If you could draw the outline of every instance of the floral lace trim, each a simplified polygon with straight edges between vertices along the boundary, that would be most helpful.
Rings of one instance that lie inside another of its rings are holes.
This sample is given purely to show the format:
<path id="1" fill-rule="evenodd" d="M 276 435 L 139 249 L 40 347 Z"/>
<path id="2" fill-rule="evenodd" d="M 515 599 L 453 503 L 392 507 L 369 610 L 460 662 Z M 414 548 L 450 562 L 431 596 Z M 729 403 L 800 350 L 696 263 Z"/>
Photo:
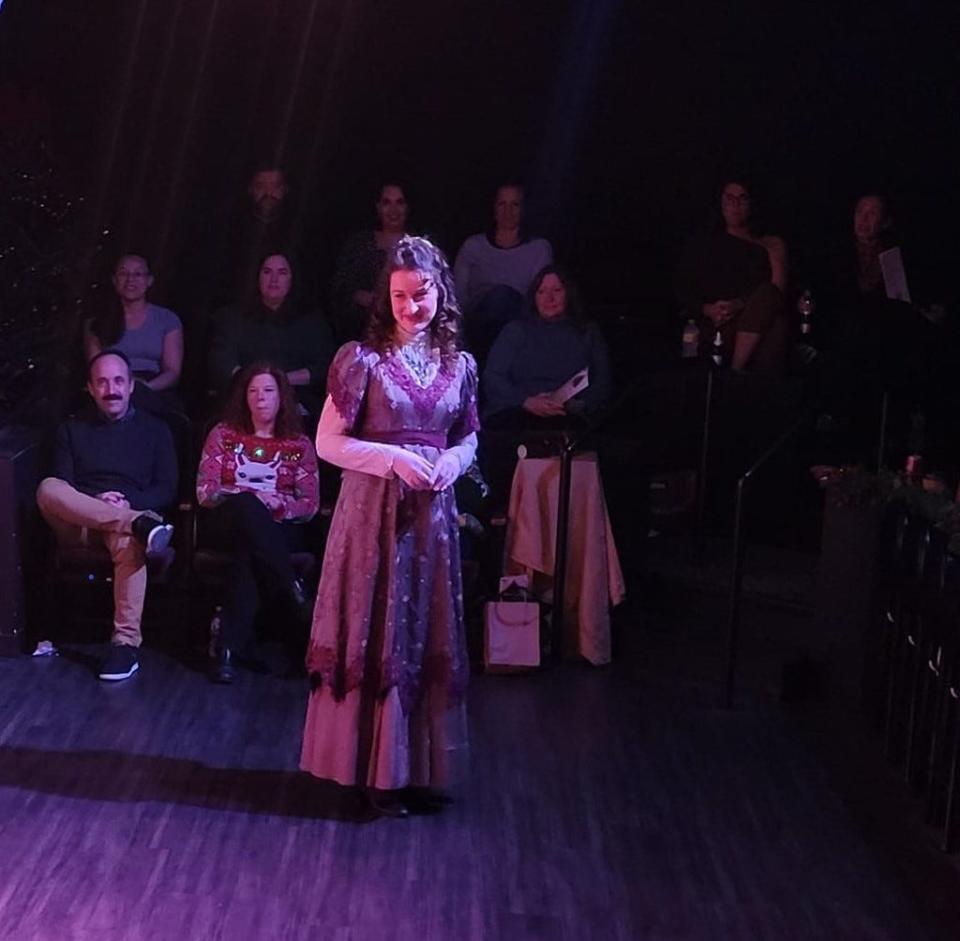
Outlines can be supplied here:
<path id="1" fill-rule="evenodd" d="M 368 377 L 368 366 L 363 360 L 364 349 L 358 344 L 353 352 L 354 357 L 344 368 L 336 368 L 340 363 L 335 363 L 328 376 L 328 392 L 338 412 L 349 426 L 353 426 L 359 414 Z"/>
<path id="2" fill-rule="evenodd" d="M 441 365 L 432 381 L 427 386 L 420 386 L 402 361 L 401 357 L 392 354 L 385 357 L 384 368 L 392 380 L 410 399 L 419 418 L 426 422 L 432 418 L 437 405 L 456 377 L 455 371 Z"/>
<path id="3" fill-rule="evenodd" d="M 461 701 L 466 691 L 469 673 L 465 660 L 455 661 L 448 653 L 432 654 L 424 658 L 423 663 L 406 662 L 398 655 L 392 655 L 376 665 L 368 674 L 366 668 L 366 659 L 363 653 L 354 656 L 348 664 L 331 646 L 311 644 L 307 654 L 306 665 L 311 681 L 311 688 L 315 690 L 325 686 L 330 689 L 335 700 L 340 702 L 351 692 L 362 687 L 383 699 L 393 688 L 398 688 L 403 712 L 408 715 L 421 701 L 425 690 L 432 687 L 446 690 L 449 703 Z"/>
<path id="4" fill-rule="evenodd" d="M 471 396 L 468 400 L 466 406 L 449 432 L 450 441 L 457 441 L 481 429 L 481 425 L 478 412 L 476 396 Z"/>
<path id="5" fill-rule="evenodd" d="M 449 432 L 451 441 L 457 441 L 476 431 L 480 430 L 481 425 L 477 408 L 478 376 L 476 361 L 469 353 L 461 353 L 464 364 L 464 373 L 461 394 L 461 407 L 460 412 Z"/>

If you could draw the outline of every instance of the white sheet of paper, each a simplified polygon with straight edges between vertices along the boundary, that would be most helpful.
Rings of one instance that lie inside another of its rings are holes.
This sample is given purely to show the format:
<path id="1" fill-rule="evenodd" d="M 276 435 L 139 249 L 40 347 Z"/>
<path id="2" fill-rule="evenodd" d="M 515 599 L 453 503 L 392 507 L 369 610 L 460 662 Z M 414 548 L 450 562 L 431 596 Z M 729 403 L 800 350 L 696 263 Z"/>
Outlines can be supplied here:
<path id="1" fill-rule="evenodd" d="M 880 264 L 884 281 L 886 295 L 888 299 L 905 301 L 909 304 L 911 300 L 900 247 L 895 247 L 879 253 L 878 257 Z"/>
<path id="2" fill-rule="evenodd" d="M 589 386 L 589 369 L 585 368 L 576 374 L 562 386 L 553 393 L 552 397 L 561 405 Z"/>

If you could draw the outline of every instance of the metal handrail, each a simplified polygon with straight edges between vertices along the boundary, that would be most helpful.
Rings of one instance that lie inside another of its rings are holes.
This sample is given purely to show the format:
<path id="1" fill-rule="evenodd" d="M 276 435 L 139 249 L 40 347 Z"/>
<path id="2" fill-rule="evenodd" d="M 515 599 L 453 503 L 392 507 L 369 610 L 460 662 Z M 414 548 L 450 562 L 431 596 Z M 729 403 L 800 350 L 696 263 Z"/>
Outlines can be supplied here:
<path id="1" fill-rule="evenodd" d="M 742 593 L 743 564 L 746 546 L 743 517 L 747 484 L 756 474 L 816 412 L 816 406 L 808 409 L 774 440 L 772 444 L 757 458 L 737 481 L 736 492 L 734 526 L 733 565 L 731 576 L 728 615 L 727 659 L 724 704 L 727 709 L 732 708 L 735 687 L 736 669 L 739 646 L 740 613 Z M 885 389 L 882 394 L 877 453 L 877 471 L 882 471 L 885 464 L 886 440 L 890 391 Z"/>
<path id="2" fill-rule="evenodd" d="M 554 573 L 551 648 L 554 656 L 560 656 L 562 652 L 565 611 L 565 589 L 573 458 L 576 451 L 587 437 L 597 432 L 606 422 L 609 415 L 616 413 L 617 408 L 634 390 L 631 384 L 620 394 L 613 406 L 575 435 L 565 434 L 560 456 L 560 475 L 558 485 L 557 525 L 554 558 Z M 714 381 L 715 368 L 707 367 L 706 372 L 704 410 L 700 448 L 694 536 L 694 556 L 699 563 L 703 555 L 707 468 L 709 457 L 709 440 L 713 409 Z"/>
<path id="3" fill-rule="evenodd" d="M 554 557 L 554 584 L 552 612 L 552 638 L 551 649 L 553 657 L 560 657 L 562 653 L 565 611 L 565 590 L 571 484 L 572 478 L 572 462 L 575 450 L 585 434 L 574 437 L 565 435 L 565 441 L 560 456 L 560 474 L 558 488 L 557 528 Z"/>
<path id="4" fill-rule="evenodd" d="M 707 483 L 711 426 L 713 417 L 713 405 L 715 368 L 707 367 L 704 406 L 697 485 L 696 512 L 694 526 L 693 549 L 694 562 L 699 565 L 703 564 L 704 558 L 706 502 L 707 498 Z"/>
<path id="5" fill-rule="evenodd" d="M 728 615 L 727 658 L 724 704 L 727 709 L 732 708 L 733 702 L 739 642 L 740 614 L 742 591 L 743 564 L 745 551 L 745 540 L 743 514 L 747 484 L 756 474 L 812 416 L 808 409 L 775 439 L 775 440 L 749 467 L 737 480 L 734 525 L 733 566 L 731 576 Z"/>
<path id="6" fill-rule="evenodd" d="M 888 420 L 889 404 L 889 391 L 885 389 L 882 394 L 881 406 L 880 427 L 877 452 L 877 470 L 878 474 L 883 471 L 885 465 L 886 449 L 886 440 Z"/>

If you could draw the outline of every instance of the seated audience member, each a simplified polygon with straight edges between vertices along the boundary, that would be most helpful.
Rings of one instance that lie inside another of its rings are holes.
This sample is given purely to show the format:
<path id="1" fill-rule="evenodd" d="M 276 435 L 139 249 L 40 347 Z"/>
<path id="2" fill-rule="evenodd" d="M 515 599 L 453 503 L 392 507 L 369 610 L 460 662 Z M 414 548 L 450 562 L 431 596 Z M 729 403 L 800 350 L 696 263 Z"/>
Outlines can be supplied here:
<path id="1" fill-rule="evenodd" d="M 596 411 L 608 402 L 611 391 L 611 377 L 608 350 L 603 337 L 596 325 L 584 320 L 576 288 L 569 276 L 557 266 L 548 265 L 537 274 L 530 288 L 531 314 L 506 326 L 495 341 L 483 377 L 485 395 L 483 412 L 487 423 L 495 426 L 536 427 L 544 420 L 579 418 Z M 564 403 L 558 402 L 554 394 L 576 374 L 585 368 L 589 370 L 589 386 Z"/>
<path id="2" fill-rule="evenodd" d="M 215 682 L 228 683 L 234 679 L 236 653 L 242 656 L 250 646 L 253 623 L 261 601 L 259 585 L 301 610 L 308 604 L 292 567 L 290 552 L 302 542 L 303 532 L 296 524 L 306 522 L 316 514 L 319 504 L 318 468 L 313 444 L 303 433 L 295 396 L 283 371 L 265 362 L 246 367 L 237 379 L 222 419 L 208 434 L 200 460 L 196 488 L 199 505 L 211 511 L 212 521 L 231 554 L 232 562 L 212 657 L 211 677 Z M 305 654 L 306 629 L 303 625 L 299 658 Z M 308 620 L 308 610 L 297 612 Z"/>
<path id="3" fill-rule="evenodd" d="M 524 318 L 507 324 L 494 342 L 482 377 L 484 427 L 491 429 L 538 430 L 558 430 L 585 425 L 588 418 L 609 402 L 612 386 L 608 349 L 598 326 L 583 318 L 577 290 L 569 276 L 561 268 L 551 265 L 542 269 L 535 277 L 529 291 L 531 312 Z M 487 450 L 489 479 L 497 498 L 502 498 L 507 476 L 512 468 L 517 440 L 504 438 L 499 448 L 489 438 Z M 564 402 L 557 395 L 565 384 L 583 369 L 588 369 L 588 386 Z"/>
<path id="4" fill-rule="evenodd" d="M 879 256 L 881 252 L 896 245 L 898 241 L 892 234 L 893 221 L 889 213 L 887 201 L 884 196 L 868 194 L 859 198 L 854 208 L 853 221 L 853 254 L 855 258 L 855 283 L 848 285 L 852 295 L 864 298 L 885 298 L 885 290 Z"/>
<path id="5" fill-rule="evenodd" d="M 210 356 L 210 379 L 217 390 L 226 391 L 236 373 L 255 362 L 268 361 L 283 370 L 301 405 L 315 420 L 324 399 L 326 375 L 335 350 L 335 342 L 328 323 L 320 314 L 306 310 L 295 293 L 295 274 L 288 256 L 281 254 L 272 254 L 263 259 L 259 267 L 257 293 L 251 302 L 223 309 L 215 315 Z"/>
<path id="6" fill-rule="evenodd" d="M 288 176 L 282 168 L 271 160 L 256 164 L 245 185 L 229 203 L 217 210 L 201 201 L 188 208 L 192 215 L 185 230 L 188 234 L 179 244 L 176 264 L 172 265 L 171 291 L 181 310 L 189 312 L 186 325 L 188 356 L 185 364 L 184 395 L 200 414 L 205 414 L 209 404 L 206 400 L 210 390 L 205 373 L 213 331 L 213 315 L 222 309 L 255 296 L 259 262 L 271 254 L 292 252 L 301 245 L 298 208 Z M 297 292 L 304 297 L 314 297 L 309 285 L 300 283 Z"/>
<path id="7" fill-rule="evenodd" d="M 239 298 L 251 296 L 256 288 L 257 265 L 266 255 L 288 251 L 294 243 L 294 208 L 287 176 L 282 168 L 274 164 L 266 163 L 255 169 L 250 178 L 244 203 L 231 221 L 222 227 L 218 234 L 220 245 L 215 273 L 217 279 L 212 300 L 215 308 L 235 302 Z"/>
<path id="8" fill-rule="evenodd" d="M 873 356 L 860 356 L 870 350 L 876 352 L 876 341 L 889 315 L 909 313 L 906 305 L 888 302 L 879 256 L 884 251 L 899 245 L 885 196 L 867 194 L 856 200 L 852 216 L 852 227 L 844 232 L 843 238 L 827 247 L 827 258 L 822 263 L 821 277 L 816 285 L 817 315 L 814 324 L 816 346 L 822 351 L 829 351 L 844 361 L 854 354 L 863 360 L 862 365 Z"/>
<path id="9" fill-rule="evenodd" d="M 119 259 L 112 275 L 114 293 L 102 306 L 101 310 L 85 324 L 84 343 L 87 362 L 104 350 L 116 350 L 124 354 L 130 362 L 135 382 L 132 398 L 135 407 L 159 414 L 182 411 L 177 391 L 183 360 L 183 331 L 181 321 L 175 313 L 148 301 L 147 294 L 154 281 L 147 261 L 142 255 L 124 254 Z"/>
<path id="10" fill-rule="evenodd" d="M 922 269 L 918 258 L 907 250 L 895 230 L 887 199 L 880 195 L 867 194 L 859 198 L 854 207 L 852 233 L 840 247 L 834 246 L 830 256 L 829 273 L 823 286 L 825 295 L 824 299 L 830 308 L 844 314 L 863 314 L 873 319 L 881 311 L 921 315 L 930 323 L 939 323 L 946 312 L 940 303 L 931 303 L 930 294 L 945 293 L 930 287 L 930 272 Z M 910 301 L 899 301 L 888 298 L 880 257 L 884 251 L 899 248 L 910 293 Z"/>
<path id="11" fill-rule="evenodd" d="M 720 196 L 721 221 L 713 230 L 692 241 L 684 254 L 677 276 L 678 293 L 687 315 L 701 319 L 700 354 L 706 356 L 717 354 L 715 338 L 719 333 L 722 361 L 733 369 L 774 376 L 781 374 L 784 367 L 788 328 L 784 305 L 787 276 L 787 253 L 784 241 L 777 236 L 757 233 L 752 212 L 752 196 L 747 187 L 738 180 L 730 180 L 723 185 Z"/>
<path id="12" fill-rule="evenodd" d="M 525 296 L 536 274 L 553 260 L 552 247 L 546 239 L 530 237 L 523 225 L 523 189 L 519 185 L 509 184 L 498 187 L 494 204 L 494 225 L 489 231 L 468 237 L 457 254 L 454 269 L 457 292 L 464 315 L 464 324 L 468 339 L 481 364 L 501 328 L 521 315 Z"/>
<path id="13" fill-rule="evenodd" d="M 176 492 L 177 462 L 171 435 L 164 422 L 130 404 L 133 381 L 129 362 L 123 354 L 110 350 L 97 354 L 89 365 L 88 390 L 98 409 L 93 420 L 70 419 L 58 429 L 52 474 L 40 483 L 37 493 L 37 505 L 61 544 L 86 543 L 89 538 L 99 541 L 110 551 L 114 568 L 114 626 L 111 649 L 98 674 L 102 680 L 123 680 L 138 670 L 138 649 L 141 643 L 141 620 L 147 584 L 146 556 L 164 551 L 169 544 L 173 530 L 155 511 L 173 504 Z"/>
<path id="14" fill-rule="evenodd" d="M 914 266 L 914 257 L 904 246 L 896 231 L 886 196 L 869 192 L 856 199 L 851 226 L 841 243 L 832 246 L 819 286 L 819 296 L 813 336 L 815 344 L 824 354 L 823 374 L 830 393 L 829 410 L 843 430 L 842 447 L 831 459 L 855 460 L 864 458 L 875 444 L 875 416 L 882 390 L 894 392 L 889 419 L 892 433 L 907 422 L 903 413 L 917 408 L 955 413 L 951 399 L 958 360 L 955 335 L 943 321 L 943 308 L 917 303 L 918 293 L 927 288 L 926 278 Z M 911 302 L 888 297 L 880 257 L 884 251 L 899 247 L 911 296 Z"/>
<path id="15" fill-rule="evenodd" d="M 403 187 L 389 182 L 381 188 L 376 204 L 377 228 L 362 230 L 354 234 L 345 244 L 340 254 L 331 287 L 337 342 L 341 344 L 350 340 L 359 340 L 364 336 L 368 314 L 374 297 L 373 291 L 389 251 L 407 231 L 408 205 Z"/>

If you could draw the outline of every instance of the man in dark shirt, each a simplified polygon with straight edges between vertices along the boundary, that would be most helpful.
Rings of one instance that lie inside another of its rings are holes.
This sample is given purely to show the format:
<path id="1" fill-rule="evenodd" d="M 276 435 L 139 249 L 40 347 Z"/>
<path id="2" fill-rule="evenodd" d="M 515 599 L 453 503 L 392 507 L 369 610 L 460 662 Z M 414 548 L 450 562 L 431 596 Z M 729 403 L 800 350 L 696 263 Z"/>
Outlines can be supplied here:
<path id="1" fill-rule="evenodd" d="M 177 482 L 177 462 L 171 433 L 162 421 L 129 405 L 133 383 L 128 359 L 115 351 L 99 353 L 89 364 L 88 390 L 98 409 L 94 419 L 70 419 L 58 429 L 52 475 L 41 482 L 36 496 L 39 508 L 63 545 L 99 540 L 109 549 L 114 565 L 114 626 L 111 649 L 98 675 L 105 680 L 123 680 L 137 671 L 141 636 L 140 625 L 147 583 L 146 556 L 163 552 L 169 544 L 173 530 L 155 511 L 174 502 Z"/>
<path id="2" fill-rule="evenodd" d="M 240 215 L 219 232 L 222 256 L 216 269 L 221 280 L 214 299 L 216 307 L 243 301 L 255 294 L 258 264 L 266 256 L 273 253 L 289 253 L 294 247 L 294 208 L 291 204 L 286 176 L 281 167 L 264 166 L 256 169 L 251 178 L 247 192 L 248 198 Z"/>

